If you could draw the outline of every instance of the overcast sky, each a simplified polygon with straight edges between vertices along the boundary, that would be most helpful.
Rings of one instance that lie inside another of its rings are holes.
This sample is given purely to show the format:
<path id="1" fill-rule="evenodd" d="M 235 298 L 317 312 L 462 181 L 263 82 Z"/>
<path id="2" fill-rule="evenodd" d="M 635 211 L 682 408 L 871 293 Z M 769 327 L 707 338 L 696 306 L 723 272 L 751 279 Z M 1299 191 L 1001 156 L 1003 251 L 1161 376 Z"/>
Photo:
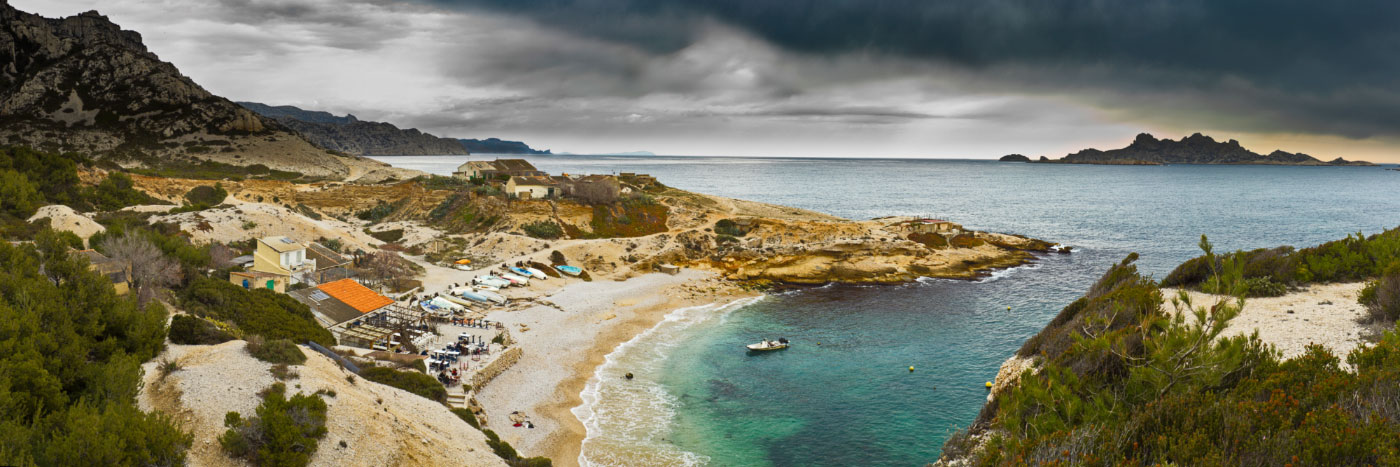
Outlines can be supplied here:
<path id="1" fill-rule="evenodd" d="M 1280 149 L 1328 158 L 1400 161 L 1400 1 L 1081 0 L 100 0 L 9 0 L 17 8 L 57 18 L 96 8 L 124 28 L 141 32 L 149 48 L 211 91 L 229 98 L 344 113 L 452 137 L 518 139 L 540 148 L 579 153 L 646 150 L 662 154 L 993 158 L 1010 153 L 1055 157 L 1086 147 L 1124 147 L 1139 131 L 1175 138 L 1198 131 L 1221 139 L 1234 138 L 1258 153 Z"/>

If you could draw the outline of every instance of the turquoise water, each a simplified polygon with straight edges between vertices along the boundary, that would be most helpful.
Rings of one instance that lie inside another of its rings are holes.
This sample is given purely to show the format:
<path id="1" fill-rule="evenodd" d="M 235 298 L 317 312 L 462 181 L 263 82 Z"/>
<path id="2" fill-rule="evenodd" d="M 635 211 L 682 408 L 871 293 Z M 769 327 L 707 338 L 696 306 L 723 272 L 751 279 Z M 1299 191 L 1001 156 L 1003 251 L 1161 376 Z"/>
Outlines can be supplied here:
<path id="1" fill-rule="evenodd" d="M 653 334 L 650 339 L 668 343 L 662 351 L 618 351 L 613 369 L 646 368 L 637 383 L 649 385 L 665 417 L 637 417 L 657 411 L 616 411 L 610 417 L 650 421 L 632 427 L 632 433 L 650 433 L 645 440 L 687 455 L 643 462 L 604 456 L 611 435 L 605 423 L 589 433 L 598 449 L 584 448 L 589 461 L 601 464 L 816 465 L 920 465 L 935 459 L 948 432 L 972 422 L 986 397 L 981 384 L 995 376 L 999 364 L 1114 262 L 1135 251 L 1141 253 L 1140 268 L 1159 277 L 1196 252 L 1199 235 L 1208 234 L 1218 250 L 1316 244 L 1360 231 L 1371 233 L 1400 224 L 1400 172 L 1364 167 L 1120 166 L 1038 165 L 981 161 L 825 159 L 555 156 L 526 158 L 549 172 L 608 173 L 619 171 L 651 173 L 668 185 L 704 193 L 796 206 L 856 219 L 890 215 L 928 215 L 947 218 L 975 229 L 1024 234 L 1076 247 L 1074 255 L 1045 257 L 1032 266 L 1014 269 L 977 282 L 936 280 L 891 287 L 832 286 L 774 295 L 709 320 L 694 319 Z M 400 157 L 383 159 L 400 166 L 447 174 L 466 157 Z M 797 343 L 785 352 L 748 356 L 741 345 L 784 336 Z M 597 383 L 601 395 L 623 382 L 604 373 Z"/>

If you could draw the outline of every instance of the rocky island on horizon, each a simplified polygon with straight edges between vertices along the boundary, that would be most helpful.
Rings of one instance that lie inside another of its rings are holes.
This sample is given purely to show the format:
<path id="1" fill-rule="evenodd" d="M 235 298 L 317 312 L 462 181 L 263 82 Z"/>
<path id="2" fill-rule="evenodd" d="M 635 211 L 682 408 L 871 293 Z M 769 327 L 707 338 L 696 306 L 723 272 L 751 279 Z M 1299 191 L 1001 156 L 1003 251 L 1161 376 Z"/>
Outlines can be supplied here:
<path id="1" fill-rule="evenodd" d="M 1234 138 L 1222 143 L 1200 133 L 1195 133 L 1180 140 L 1158 139 L 1147 133 L 1140 133 L 1128 147 L 1110 150 L 1086 149 L 1067 155 L 1060 159 L 1050 159 L 1041 155 L 1038 161 L 1032 161 L 1027 157 L 1017 154 L 1002 157 L 1000 161 L 1114 165 L 1155 165 L 1178 164 L 1241 165 L 1352 166 L 1375 166 L 1369 161 L 1348 161 L 1339 157 L 1330 161 L 1323 161 L 1307 154 L 1276 150 L 1266 155 L 1256 153 L 1242 147 Z"/>

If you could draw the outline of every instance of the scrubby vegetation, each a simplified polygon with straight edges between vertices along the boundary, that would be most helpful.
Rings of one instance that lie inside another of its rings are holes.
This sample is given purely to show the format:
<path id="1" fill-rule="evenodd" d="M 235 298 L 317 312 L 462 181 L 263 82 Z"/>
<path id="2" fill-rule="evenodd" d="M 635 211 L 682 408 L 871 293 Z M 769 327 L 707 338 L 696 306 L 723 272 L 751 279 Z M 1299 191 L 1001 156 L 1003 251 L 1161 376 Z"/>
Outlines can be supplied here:
<path id="1" fill-rule="evenodd" d="M 983 465 L 1028 464 L 1055 465 L 1395 465 L 1400 458 L 1400 344 L 1400 331 L 1387 332 L 1378 344 L 1356 350 L 1346 358 L 1356 371 L 1343 371 L 1339 359 L 1320 346 L 1311 346 L 1304 355 L 1283 362 L 1255 336 L 1220 337 L 1224 327 L 1243 308 L 1248 260 L 1241 256 L 1217 257 L 1203 237 L 1205 273 L 1198 283 L 1233 297 L 1215 303 L 1194 304 L 1184 292 L 1171 300 L 1178 313 L 1161 312 L 1162 294 L 1153 281 L 1135 271 L 1133 255 L 1111 269 L 1082 298 L 1069 305 L 1042 332 L 1028 341 L 1018 354 L 1039 361 L 1038 371 L 1028 371 L 986 406 L 971 430 L 952 436 L 944 447 L 945 454 Z M 984 435 L 980 449 L 970 431 Z"/>
<path id="2" fill-rule="evenodd" d="M 404 390 L 441 403 L 446 401 L 446 388 L 432 376 L 416 371 L 400 371 L 385 367 L 370 367 L 362 370 L 359 375 L 368 380 Z"/>
<path id="3" fill-rule="evenodd" d="M 89 271 L 52 232 L 46 231 L 36 236 L 34 245 L 16 246 L 0 241 L 0 367 L 0 463 L 14 465 L 182 465 L 192 439 L 164 415 L 139 411 L 135 402 L 142 376 L 140 364 L 153 358 L 163 348 L 166 310 L 156 302 L 140 308 L 131 298 L 117 296 L 106 276 Z"/>
<path id="4" fill-rule="evenodd" d="M 302 466 L 309 464 L 319 441 L 328 431 L 325 426 L 327 406 L 318 393 L 310 395 L 299 393 L 287 399 L 285 384 L 278 382 L 264 392 L 262 404 L 257 407 L 255 416 L 246 419 L 237 412 L 228 412 L 225 418 L 225 426 L 229 428 L 219 439 L 221 446 L 233 457 L 246 459 L 255 465 Z"/>
<path id="5" fill-rule="evenodd" d="M 574 226 L 563 226 L 571 238 L 610 238 L 637 237 L 666 232 L 669 209 L 649 196 L 643 195 L 622 200 L 612 205 L 592 205 L 591 232 L 584 232 Z"/>
<path id="6" fill-rule="evenodd" d="M 405 203 L 406 199 L 391 203 L 387 203 L 381 200 L 374 207 L 355 213 L 356 217 L 359 219 L 376 223 L 382 220 L 395 212 Z"/>
<path id="7" fill-rule="evenodd" d="M 451 411 L 469 425 L 476 429 L 480 430 L 480 425 L 479 421 L 475 415 L 471 410 L 463 408 L 452 408 Z"/>
<path id="8" fill-rule="evenodd" d="M 270 363 L 286 365 L 299 365 L 305 363 L 307 357 L 296 344 L 289 340 L 285 339 L 266 340 L 260 336 L 251 336 L 247 341 L 246 349 L 249 354 L 258 359 Z"/>
<path id="9" fill-rule="evenodd" d="M 74 153 L 46 153 L 23 147 L 0 148 L 0 227 L 8 237 L 32 237 L 33 232 L 27 232 L 22 227 L 24 221 L 40 207 L 49 204 L 63 204 L 80 211 L 113 210 L 132 205 L 158 202 L 134 188 L 132 180 L 125 174 L 114 172 L 96 186 L 84 186 L 78 176 L 78 166 L 93 164 L 90 160 Z"/>
<path id="10" fill-rule="evenodd" d="M 221 183 L 216 183 L 212 186 L 207 186 L 203 185 L 195 187 L 184 195 L 185 204 L 182 206 L 171 211 L 172 213 L 179 212 L 189 212 L 205 210 L 218 205 L 222 203 L 228 195 L 227 191 L 223 188 Z"/>
<path id="11" fill-rule="evenodd" d="M 1358 301 L 1367 308 L 1371 322 L 1393 323 L 1400 319 L 1400 263 L 1393 263 L 1380 277 L 1368 283 L 1359 294 Z"/>
<path id="12" fill-rule="evenodd" d="M 200 276 L 179 293 L 179 302 L 182 308 L 193 314 L 233 323 L 247 335 L 258 335 L 270 340 L 285 339 L 295 342 L 313 341 L 326 346 L 335 345 L 334 338 L 329 331 L 319 325 L 307 306 L 285 295 L 259 288 L 248 290 L 225 281 Z"/>
<path id="13" fill-rule="evenodd" d="M 367 229 L 364 231 L 372 237 L 386 243 L 392 243 L 397 242 L 403 238 L 404 234 L 404 229 L 397 229 L 374 232 Z"/>
<path id="14" fill-rule="evenodd" d="M 1318 283 L 1359 281 L 1380 276 L 1386 268 L 1400 260 L 1400 229 L 1392 229 L 1368 237 L 1360 233 L 1314 247 L 1298 250 L 1288 247 L 1242 251 L 1216 256 L 1212 259 L 1198 257 L 1184 263 L 1171 272 L 1161 283 L 1166 287 L 1201 288 L 1212 267 L 1220 268 L 1225 261 L 1239 261 L 1242 265 L 1241 278 L 1250 282 L 1246 296 L 1276 296 L 1286 292 L 1286 287 Z"/>
<path id="15" fill-rule="evenodd" d="M 303 178 L 303 174 L 297 172 L 274 170 L 262 164 L 255 164 L 247 166 L 241 166 L 205 160 L 183 160 L 160 158 L 145 158 L 145 168 L 132 169 L 132 173 L 169 178 L 179 178 L 209 180 L 222 180 L 226 179 L 238 181 L 246 179 L 295 180 Z"/>
<path id="16" fill-rule="evenodd" d="M 234 336 L 223 330 L 213 323 L 203 319 L 189 315 L 177 315 L 172 318 L 169 329 L 169 338 L 172 343 L 184 345 L 214 345 L 233 340 Z"/>
<path id="17" fill-rule="evenodd" d="M 435 175 L 417 176 L 409 180 L 418 183 L 426 189 L 431 190 L 461 190 L 469 188 L 473 185 L 469 180 L 453 177 Z"/>
<path id="18" fill-rule="evenodd" d="M 749 231 L 741 227 L 733 219 L 721 219 L 715 223 L 714 230 L 716 234 L 734 237 L 741 237 L 747 234 Z"/>
<path id="19" fill-rule="evenodd" d="M 514 448 L 507 442 L 500 440 L 499 436 L 490 429 L 482 430 L 486 436 L 488 446 L 491 447 L 494 453 L 506 461 L 508 465 L 515 467 L 548 467 L 552 465 L 552 461 L 544 457 L 522 458 Z"/>
<path id="20" fill-rule="evenodd" d="M 521 227 L 527 235 L 535 238 L 546 239 L 559 239 L 563 234 L 563 230 L 558 224 L 552 221 L 543 220 L 522 225 Z"/>

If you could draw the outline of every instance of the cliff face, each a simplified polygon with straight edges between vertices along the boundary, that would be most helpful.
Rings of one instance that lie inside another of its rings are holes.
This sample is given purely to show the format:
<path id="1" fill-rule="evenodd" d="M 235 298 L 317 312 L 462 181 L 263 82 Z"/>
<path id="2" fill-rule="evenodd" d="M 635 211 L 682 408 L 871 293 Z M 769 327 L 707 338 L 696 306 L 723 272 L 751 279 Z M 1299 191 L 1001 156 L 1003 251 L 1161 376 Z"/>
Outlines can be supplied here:
<path id="1" fill-rule="evenodd" d="M 264 164 L 271 168 L 337 178 L 377 169 L 376 163 L 337 157 L 308 143 L 285 128 L 208 91 L 147 50 L 139 33 L 124 30 L 93 10 L 68 18 L 51 19 L 18 10 L 0 0 L 0 144 L 21 144 L 62 151 L 84 151 L 97 155 L 119 155 L 127 163 L 148 165 L 179 157 L 212 160 L 239 165 Z"/>
<path id="2" fill-rule="evenodd" d="M 317 145 L 343 153 L 359 155 L 465 155 L 470 153 L 459 141 L 423 133 L 416 129 L 401 129 L 389 123 L 358 120 L 352 115 L 341 117 L 326 112 L 305 110 L 292 106 L 269 106 L 264 104 L 240 101 L 238 104 L 265 117 L 273 119 L 298 133 Z"/>
<path id="3" fill-rule="evenodd" d="M 0 115 L 7 123 L 56 128 L 97 128 L 125 134 L 170 137 L 201 131 L 258 133 L 267 130 L 260 118 L 226 100 L 211 94 L 180 73 L 173 65 L 161 61 L 144 47 L 139 33 L 122 29 L 94 11 L 67 18 L 49 19 L 16 10 L 6 3 L 0 4 L 0 63 L 8 63 L 0 71 Z"/>
<path id="4" fill-rule="evenodd" d="M 1169 139 L 1157 139 L 1150 134 L 1142 133 L 1130 145 L 1124 148 L 1105 151 L 1089 149 L 1070 154 L 1059 160 L 1051 162 L 1093 164 L 1138 165 L 1176 164 L 1223 164 L 1308 165 L 1318 166 L 1329 165 L 1375 165 L 1364 161 L 1351 162 L 1338 158 L 1327 163 L 1306 154 L 1285 152 L 1277 150 L 1267 155 L 1263 155 L 1244 149 L 1235 139 L 1220 143 L 1209 137 L 1197 133 L 1177 141 Z"/>
<path id="5" fill-rule="evenodd" d="M 501 140 L 497 138 L 489 138 L 484 140 L 476 139 L 460 139 L 461 144 L 467 148 L 470 152 L 480 154 L 515 154 L 538 155 L 548 155 L 553 153 L 549 150 L 538 150 L 534 149 L 522 142 Z"/>

